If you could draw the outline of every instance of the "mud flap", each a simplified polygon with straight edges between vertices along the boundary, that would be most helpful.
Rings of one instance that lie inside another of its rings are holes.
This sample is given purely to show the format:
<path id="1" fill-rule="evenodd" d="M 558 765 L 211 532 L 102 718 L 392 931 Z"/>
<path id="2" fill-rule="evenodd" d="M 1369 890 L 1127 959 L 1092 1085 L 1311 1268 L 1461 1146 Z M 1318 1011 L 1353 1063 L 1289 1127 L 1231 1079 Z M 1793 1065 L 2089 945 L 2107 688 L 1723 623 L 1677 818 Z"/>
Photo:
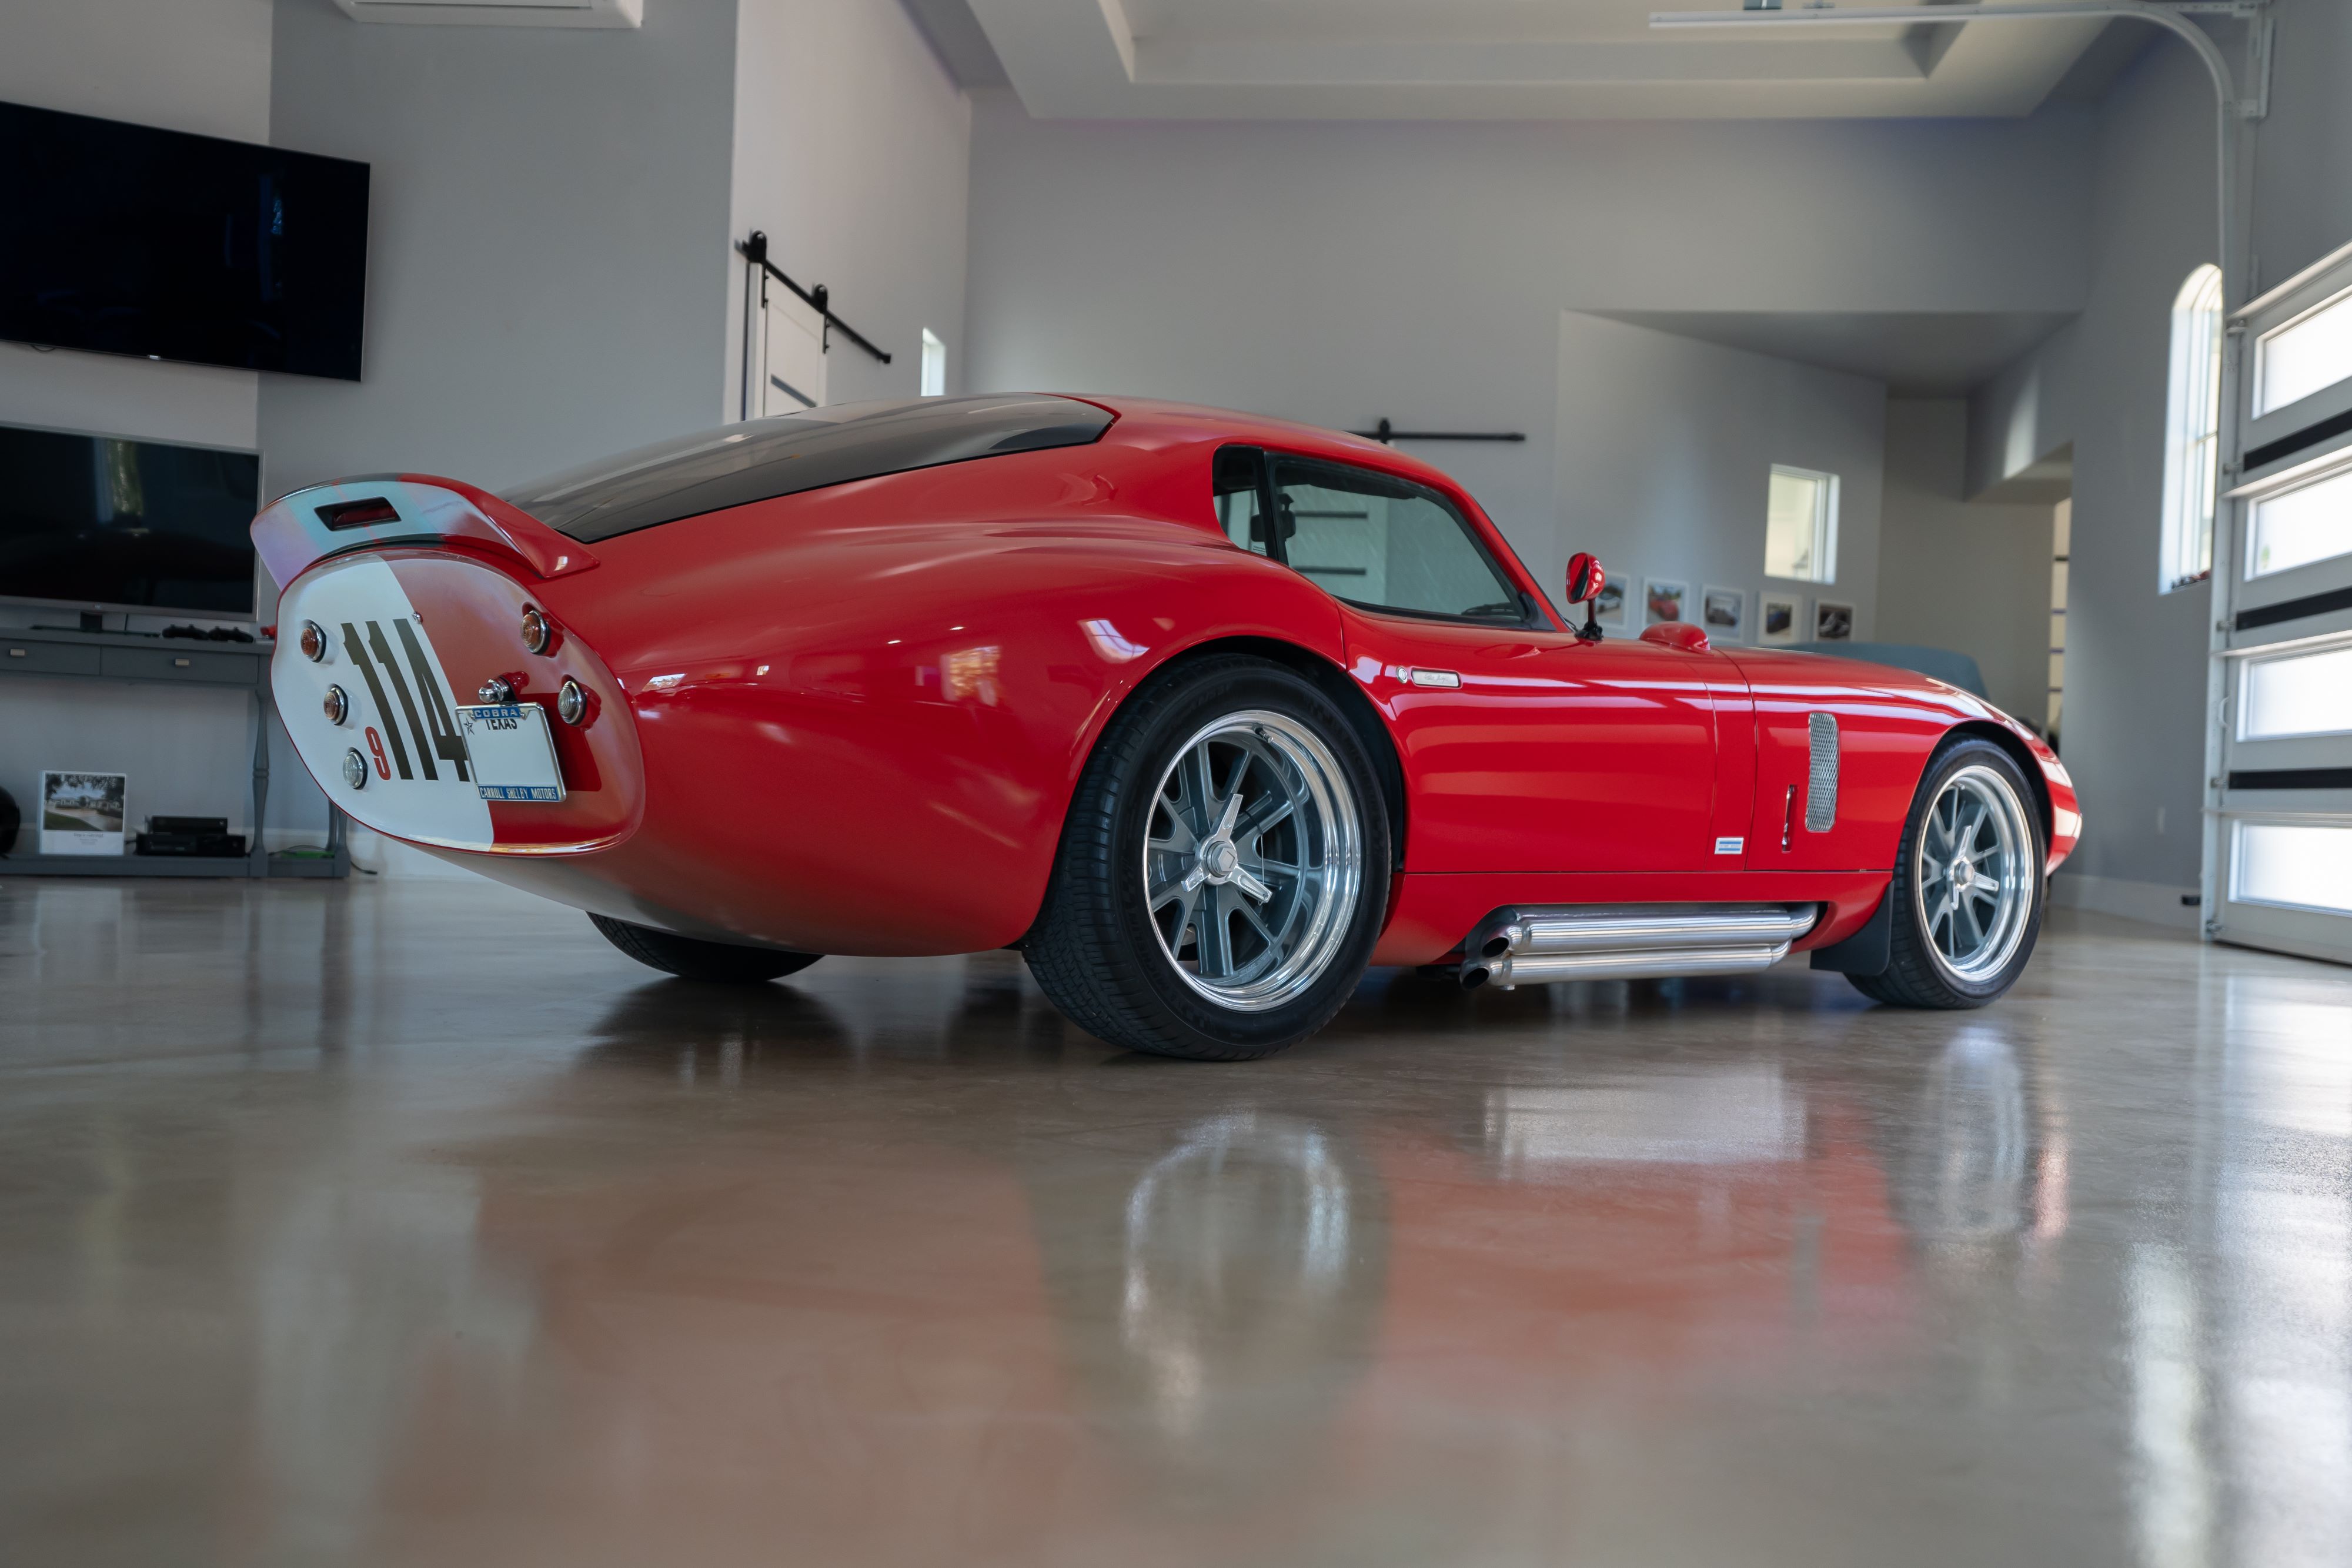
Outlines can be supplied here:
<path id="1" fill-rule="evenodd" d="M 1885 972 L 1892 959 L 1890 950 L 1893 891 L 1891 886 L 1868 921 L 1853 935 L 1842 941 L 1811 952 L 1811 967 L 1853 975 L 1875 976 Z"/>

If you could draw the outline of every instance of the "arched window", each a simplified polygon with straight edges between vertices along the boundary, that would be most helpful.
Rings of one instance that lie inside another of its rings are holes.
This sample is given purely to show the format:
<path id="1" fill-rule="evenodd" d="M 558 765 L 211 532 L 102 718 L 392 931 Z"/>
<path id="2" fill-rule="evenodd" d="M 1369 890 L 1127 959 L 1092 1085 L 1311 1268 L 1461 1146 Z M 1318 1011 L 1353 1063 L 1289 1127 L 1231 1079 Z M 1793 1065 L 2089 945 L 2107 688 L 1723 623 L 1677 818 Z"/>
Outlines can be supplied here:
<path id="1" fill-rule="evenodd" d="M 2204 580 L 2211 570 L 2219 436 L 2221 350 L 2222 339 L 2221 272 L 2210 263 L 2192 271 L 2176 297 L 2171 320 L 2159 587 L 2165 592 Z"/>

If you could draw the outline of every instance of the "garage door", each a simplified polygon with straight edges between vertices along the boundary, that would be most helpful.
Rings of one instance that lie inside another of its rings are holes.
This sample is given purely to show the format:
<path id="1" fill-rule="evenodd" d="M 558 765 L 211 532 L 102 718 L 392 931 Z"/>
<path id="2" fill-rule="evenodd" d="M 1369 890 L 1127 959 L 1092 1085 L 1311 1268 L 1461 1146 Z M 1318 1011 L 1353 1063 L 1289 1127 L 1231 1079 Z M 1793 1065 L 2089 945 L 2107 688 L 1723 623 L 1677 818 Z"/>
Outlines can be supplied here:
<path id="1" fill-rule="evenodd" d="M 2208 789 L 2208 930 L 2223 940 L 2352 963 L 2352 246 L 2242 308 L 2231 319 L 2237 459 L 2228 473 L 2216 559 L 2216 721 Z"/>

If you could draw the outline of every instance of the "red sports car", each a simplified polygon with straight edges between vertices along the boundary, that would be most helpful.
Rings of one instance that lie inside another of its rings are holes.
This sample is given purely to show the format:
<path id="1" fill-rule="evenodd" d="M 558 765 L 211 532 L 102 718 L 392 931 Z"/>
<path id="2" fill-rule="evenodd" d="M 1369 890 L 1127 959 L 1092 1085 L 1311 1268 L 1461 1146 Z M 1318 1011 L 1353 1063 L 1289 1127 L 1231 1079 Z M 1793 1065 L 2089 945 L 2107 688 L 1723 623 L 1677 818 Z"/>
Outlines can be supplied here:
<path id="1" fill-rule="evenodd" d="M 581 907 L 625 953 L 691 979 L 768 980 L 832 954 L 931 956 L 1017 946 L 1053 1001 L 1103 1040 L 1164 1054 L 1237 1060 L 1279 1051 L 1321 1027 L 1371 964 L 1454 967 L 1465 985 L 1755 971 L 1800 948 L 1881 1001 L 1929 1008 L 1981 1006 L 2010 988 L 2033 948 L 2049 873 L 2077 841 L 2077 800 L 2060 761 L 2032 733 L 1979 699 L 1927 677 L 1852 661 L 1710 643 L 1685 623 L 1626 636 L 1560 619 L 1479 506 L 1438 471 L 1376 443 L 1254 416 L 1136 400 L 997 395 L 858 404 L 736 425 L 600 462 L 502 496 L 417 474 L 362 477 L 288 495 L 256 519 L 254 537 L 284 592 L 272 681 L 296 748 L 333 800 L 360 822 L 509 883 Z M 1578 557 L 1564 597 L 1572 609 L 1600 589 L 1598 563 Z"/>

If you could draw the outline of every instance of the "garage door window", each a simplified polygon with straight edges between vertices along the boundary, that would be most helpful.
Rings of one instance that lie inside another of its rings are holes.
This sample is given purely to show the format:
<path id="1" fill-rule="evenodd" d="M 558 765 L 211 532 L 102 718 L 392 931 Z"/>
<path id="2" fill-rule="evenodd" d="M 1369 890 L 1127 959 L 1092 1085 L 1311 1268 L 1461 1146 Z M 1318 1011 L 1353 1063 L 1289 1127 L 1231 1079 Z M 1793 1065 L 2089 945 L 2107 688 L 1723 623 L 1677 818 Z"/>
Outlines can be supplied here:
<path id="1" fill-rule="evenodd" d="M 1286 562 L 1335 596 L 1362 608 L 1415 615 L 1517 625 L 1527 623 L 1530 610 L 1496 566 L 1464 518 L 1436 493 L 1399 479 L 1349 466 L 1282 458 L 1276 463 L 1276 493 Z"/>

